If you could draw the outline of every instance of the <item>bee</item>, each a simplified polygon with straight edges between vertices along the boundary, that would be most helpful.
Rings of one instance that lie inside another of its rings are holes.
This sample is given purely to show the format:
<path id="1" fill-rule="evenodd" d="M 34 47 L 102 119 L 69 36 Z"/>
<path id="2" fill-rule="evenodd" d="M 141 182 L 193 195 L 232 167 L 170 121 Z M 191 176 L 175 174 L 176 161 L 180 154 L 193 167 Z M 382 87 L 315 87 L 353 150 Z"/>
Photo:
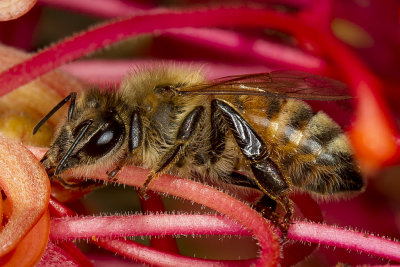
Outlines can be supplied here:
<path id="1" fill-rule="evenodd" d="M 260 200 L 261 206 L 267 203 L 275 210 L 277 203 L 284 209 L 283 219 L 274 219 L 284 233 L 288 230 L 293 211 L 292 204 L 288 196 L 294 190 L 306 191 L 321 196 L 331 196 L 362 191 L 364 183 L 347 138 L 339 126 L 322 111 L 314 112 L 304 100 L 338 100 L 347 98 L 345 85 L 332 79 L 297 71 L 282 71 L 232 76 L 206 81 L 200 70 L 175 66 L 159 66 L 134 72 L 128 75 L 117 90 L 90 89 L 79 94 L 71 93 L 47 114 L 34 128 L 34 132 L 63 105 L 70 100 L 68 113 L 58 130 L 56 137 L 50 148 L 42 159 L 42 163 L 50 177 L 63 181 L 60 176 L 64 171 L 73 168 L 88 174 L 100 165 L 108 169 L 107 175 L 110 180 L 116 181 L 118 172 L 126 165 L 136 165 L 152 170 L 140 190 L 140 196 L 145 197 L 147 188 L 152 180 L 165 173 L 216 183 L 225 183 L 256 188 L 264 192 L 264 200 Z"/>

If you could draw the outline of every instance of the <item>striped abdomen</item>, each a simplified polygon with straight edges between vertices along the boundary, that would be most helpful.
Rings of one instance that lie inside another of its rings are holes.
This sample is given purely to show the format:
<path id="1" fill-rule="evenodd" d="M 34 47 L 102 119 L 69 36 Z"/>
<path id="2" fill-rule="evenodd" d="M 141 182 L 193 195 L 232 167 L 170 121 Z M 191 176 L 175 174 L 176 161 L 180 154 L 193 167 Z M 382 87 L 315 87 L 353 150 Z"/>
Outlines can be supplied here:
<path id="1" fill-rule="evenodd" d="M 357 165 L 354 161 L 353 156 L 348 140 L 338 125 L 323 112 L 314 113 L 305 102 L 293 99 L 275 98 L 266 98 L 264 102 L 252 97 L 240 97 L 235 100 L 243 106 L 235 105 L 242 110 L 243 115 L 265 141 L 270 152 L 270 157 L 276 162 L 293 185 L 302 189 L 322 194 L 338 193 L 348 191 L 359 191 L 363 186 L 363 181 Z"/>

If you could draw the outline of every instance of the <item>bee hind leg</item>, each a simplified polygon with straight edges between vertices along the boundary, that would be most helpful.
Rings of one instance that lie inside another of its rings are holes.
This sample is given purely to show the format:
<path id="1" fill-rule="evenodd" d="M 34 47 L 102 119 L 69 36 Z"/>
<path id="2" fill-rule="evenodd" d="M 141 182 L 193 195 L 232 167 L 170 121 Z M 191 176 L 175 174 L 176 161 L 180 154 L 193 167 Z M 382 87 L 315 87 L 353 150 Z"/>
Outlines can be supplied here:
<path id="1" fill-rule="evenodd" d="M 266 194 L 265 194 L 254 204 L 254 208 L 266 218 L 271 220 L 272 221 L 277 224 L 279 223 L 279 217 L 276 211 L 277 209 L 277 202 Z M 232 172 L 230 176 L 231 179 L 230 182 L 231 183 L 238 186 L 242 186 L 257 189 L 259 189 L 259 186 L 255 183 L 253 179 L 247 176 L 237 172 Z"/>
<path id="2" fill-rule="evenodd" d="M 290 201 L 292 201 L 287 197 L 285 197 L 285 200 L 280 200 L 279 202 L 282 206 L 285 211 L 285 215 L 283 217 L 276 211 L 277 205 L 277 201 L 271 198 L 266 194 L 256 203 L 255 208 L 258 212 L 262 214 L 262 216 L 269 220 L 280 230 L 282 235 L 281 238 L 282 242 L 286 240 L 288 231 L 290 226 L 293 213 L 293 209 Z M 290 203 L 286 203 L 288 200 Z"/>
<path id="3" fill-rule="evenodd" d="M 281 231 L 282 235 L 282 241 L 286 240 L 287 233 L 290 226 L 293 213 L 292 203 L 290 199 L 285 195 L 280 196 L 276 201 L 267 194 L 264 194 L 254 205 L 254 209 L 258 211 L 263 217 L 269 220 Z M 230 175 L 231 179 L 230 183 L 240 186 L 250 187 L 251 188 L 260 189 L 256 182 L 251 178 L 245 175 L 235 172 Z M 277 211 L 278 201 L 282 207 L 285 213 L 283 216 Z"/>
<path id="4" fill-rule="evenodd" d="M 246 120 L 228 103 L 222 100 L 214 99 L 212 102 L 212 110 L 221 114 L 225 123 L 231 131 L 244 157 L 250 162 L 250 166 L 253 174 L 253 181 L 261 191 L 263 191 L 267 196 L 281 205 L 285 212 L 282 223 L 276 223 L 277 227 L 282 230 L 282 239 L 285 239 L 289 228 L 293 212 L 292 204 L 287 194 L 290 193 L 290 185 L 288 181 L 281 172 L 277 164 L 270 158 L 266 145 L 262 139 Z"/>
<path id="5" fill-rule="evenodd" d="M 280 204 L 286 214 L 283 217 L 281 222 L 275 225 L 282 231 L 282 240 L 286 239 L 288 230 L 290 226 L 293 214 L 293 207 L 292 202 L 289 197 L 290 189 L 289 182 L 285 178 L 278 167 L 265 153 L 261 158 L 256 161 L 250 163 L 250 166 L 254 175 L 254 180 L 258 186 L 260 190 L 264 192 L 266 196 L 267 196 L 275 201 Z"/>

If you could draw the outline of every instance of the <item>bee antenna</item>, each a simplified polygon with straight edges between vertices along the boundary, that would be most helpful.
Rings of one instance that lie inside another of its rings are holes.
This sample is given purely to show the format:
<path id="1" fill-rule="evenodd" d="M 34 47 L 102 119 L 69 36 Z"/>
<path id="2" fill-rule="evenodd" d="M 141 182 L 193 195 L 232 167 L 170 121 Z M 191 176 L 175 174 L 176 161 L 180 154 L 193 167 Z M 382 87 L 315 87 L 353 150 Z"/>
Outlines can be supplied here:
<path id="1" fill-rule="evenodd" d="M 75 102 L 77 93 L 75 92 L 73 92 L 70 94 L 71 98 L 70 104 L 68 112 L 68 121 L 70 121 L 72 117 L 75 106 Z"/>
<path id="2" fill-rule="evenodd" d="M 33 130 L 33 134 L 37 134 L 36 133 L 43 124 L 57 111 L 70 99 L 72 99 L 71 100 L 68 113 L 68 119 L 69 121 L 72 117 L 73 111 L 75 107 L 76 92 L 73 92 L 70 94 L 57 104 L 42 120 L 40 120 L 34 128 Z"/>
<path id="3" fill-rule="evenodd" d="M 57 166 L 55 171 L 53 175 L 57 175 L 59 173 L 65 162 L 69 157 L 77 145 L 87 131 L 89 127 L 93 122 L 93 119 L 89 119 L 84 125 L 86 125 L 80 130 L 79 134 L 61 160 Z"/>

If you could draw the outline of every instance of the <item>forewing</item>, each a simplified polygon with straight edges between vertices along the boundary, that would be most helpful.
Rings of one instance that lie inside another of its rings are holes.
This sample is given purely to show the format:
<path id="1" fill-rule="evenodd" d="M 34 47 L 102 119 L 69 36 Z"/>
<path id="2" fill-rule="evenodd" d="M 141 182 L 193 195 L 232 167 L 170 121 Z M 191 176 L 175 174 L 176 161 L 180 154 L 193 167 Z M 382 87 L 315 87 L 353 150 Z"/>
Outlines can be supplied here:
<path id="1" fill-rule="evenodd" d="M 180 94 L 203 95 L 265 95 L 281 97 L 295 98 L 305 100 L 338 100 L 351 98 L 348 94 L 348 89 L 346 85 L 338 81 L 324 77 L 299 71 L 273 71 L 275 72 L 230 76 L 213 80 L 207 83 L 183 87 L 178 90 Z"/>

